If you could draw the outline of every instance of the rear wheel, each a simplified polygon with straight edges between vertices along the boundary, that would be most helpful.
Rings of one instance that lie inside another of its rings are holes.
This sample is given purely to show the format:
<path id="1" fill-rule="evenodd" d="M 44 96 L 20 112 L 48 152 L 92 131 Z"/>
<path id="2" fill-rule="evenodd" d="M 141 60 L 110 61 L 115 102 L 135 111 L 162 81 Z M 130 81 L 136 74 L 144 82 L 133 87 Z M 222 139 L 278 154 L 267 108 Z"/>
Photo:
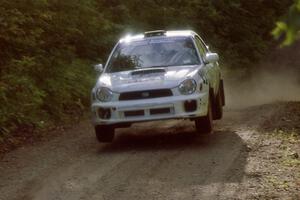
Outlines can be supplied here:
<path id="1" fill-rule="evenodd" d="M 212 132 L 213 128 L 213 116 L 212 107 L 211 98 L 209 98 L 208 105 L 208 111 L 206 116 L 202 117 L 200 117 L 196 118 L 195 123 L 196 129 L 198 133 L 203 134 L 210 134 Z"/>
<path id="2" fill-rule="evenodd" d="M 224 82 L 222 78 L 220 82 L 221 95 L 222 101 L 222 105 L 225 106 L 225 95 L 224 86 Z"/>
<path id="3" fill-rule="evenodd" d="M 215 104 L 214 120 L 218 120 L 222 118 L 223 116 L 223 105 L 222 92 L 221 85 L 220 83 L 220 87 L 216 97 Z"/>
<path id="4" fill-rule="evenodd" d="M 99 125 L 95 127 L 95 131 L 98 142 L 105 143 L 111 143 L 113 141 L 115 132 L 114 128 L 111 126 Z"/>

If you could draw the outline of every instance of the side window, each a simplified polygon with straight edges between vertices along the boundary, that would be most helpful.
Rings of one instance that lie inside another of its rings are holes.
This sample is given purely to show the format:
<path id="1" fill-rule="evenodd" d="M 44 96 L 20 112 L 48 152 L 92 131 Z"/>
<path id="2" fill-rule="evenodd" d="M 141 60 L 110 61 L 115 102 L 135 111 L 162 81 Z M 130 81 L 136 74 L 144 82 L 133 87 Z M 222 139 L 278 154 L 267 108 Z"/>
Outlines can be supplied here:
<path id="1" fill-rule="evenodd" d="M 199 51 L 202 58 L 204 58 L 205 54 L 207 53 L 207 49 L 206 48 L 198 37 L 195 38 L 195 39 L 197 47 Z"/>

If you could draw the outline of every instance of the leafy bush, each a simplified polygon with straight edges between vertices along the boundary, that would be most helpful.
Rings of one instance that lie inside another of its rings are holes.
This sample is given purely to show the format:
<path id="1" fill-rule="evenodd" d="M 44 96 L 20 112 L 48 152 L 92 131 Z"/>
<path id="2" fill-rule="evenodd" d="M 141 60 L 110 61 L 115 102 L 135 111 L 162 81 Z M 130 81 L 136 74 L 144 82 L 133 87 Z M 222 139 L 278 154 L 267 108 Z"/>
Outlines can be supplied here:
<path id="1" fill-rule="evenodd" d="M 300 33 L 299 35 L 300 27 L 300 0 L 295 0 L 294 4 L 290 7 L 289 12 L 285 15 L 283 20 L 278 22 L 277 23 L 276 27 L 273 31 L 272 33 L 278 40 L 282 35 L 284 38 L 282 44 L 284 46 L 288 46 L 295 42 L 295 40 L 300 38 Z"/>

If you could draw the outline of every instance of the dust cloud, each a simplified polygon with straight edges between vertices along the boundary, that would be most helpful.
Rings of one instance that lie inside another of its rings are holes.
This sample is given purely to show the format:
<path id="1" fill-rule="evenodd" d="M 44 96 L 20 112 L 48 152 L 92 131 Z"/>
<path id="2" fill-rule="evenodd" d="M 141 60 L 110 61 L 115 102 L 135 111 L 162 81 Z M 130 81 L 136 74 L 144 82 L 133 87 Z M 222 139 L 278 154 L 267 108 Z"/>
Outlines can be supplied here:
<path id="1" fill-rule="evenodd" d="M 227 104 L 228 108 L 235 108 L 252 106 L 256 105 L 267 104 L 280 101 L 300 101 L 300 41 L 289 47 L 281 48 L 274 47 L 274 48 L 268 52 L 270 53 L 262 59 L 261 63 L 253 67 L 252 71 L 246 73 L 241 71 L 240 69 L 234 72 L 229 72 L 225 73 L 225 88 Z"/>
<path id="2" fill-rule="evenodd" d="M 251 78 L 246 78 L 237 80 L 232 78 L 225 78 L 225 87 L 227 106 L 230 108 L 240 108 L 257 105 L 267 104 L 280 101 L 300 101 L 300 70 L 273 70 L 268 67 L 269 70 L 266 70 L 252 73 Z"/>

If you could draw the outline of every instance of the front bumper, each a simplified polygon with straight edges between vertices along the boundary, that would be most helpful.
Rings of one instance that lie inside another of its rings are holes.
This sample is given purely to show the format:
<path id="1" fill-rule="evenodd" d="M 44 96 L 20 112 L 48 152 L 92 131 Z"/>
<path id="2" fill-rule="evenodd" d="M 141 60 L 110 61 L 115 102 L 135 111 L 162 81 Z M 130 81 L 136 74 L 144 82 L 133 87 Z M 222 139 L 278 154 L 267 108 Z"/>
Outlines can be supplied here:
<path id="1" fill-rule="evenodd" d="M 122 101 L 106 102 L 108 103 L 98 102 L 93 102 L 91 107 L 93 116 L 92 117 L 92 122 L 94 126 L 99 125 L 111 125 L 125 123 L 131 123 L 147 121 L 151 121 L 165 119 L 189 119 L 207 115 L 208 101 L 208 93 L 204 92 L 202 93 L 196 93 L 191 95 L 185 96 L 184 95 L 168 97 L 149 99 L 138 100 Z M 103 110 L 110 112 L 109 117 L 103 117 L 103 113 L 102 115 Z M 194 104 L 192 109 L 186 107 L 191 107 L 190 104 Z"/>

